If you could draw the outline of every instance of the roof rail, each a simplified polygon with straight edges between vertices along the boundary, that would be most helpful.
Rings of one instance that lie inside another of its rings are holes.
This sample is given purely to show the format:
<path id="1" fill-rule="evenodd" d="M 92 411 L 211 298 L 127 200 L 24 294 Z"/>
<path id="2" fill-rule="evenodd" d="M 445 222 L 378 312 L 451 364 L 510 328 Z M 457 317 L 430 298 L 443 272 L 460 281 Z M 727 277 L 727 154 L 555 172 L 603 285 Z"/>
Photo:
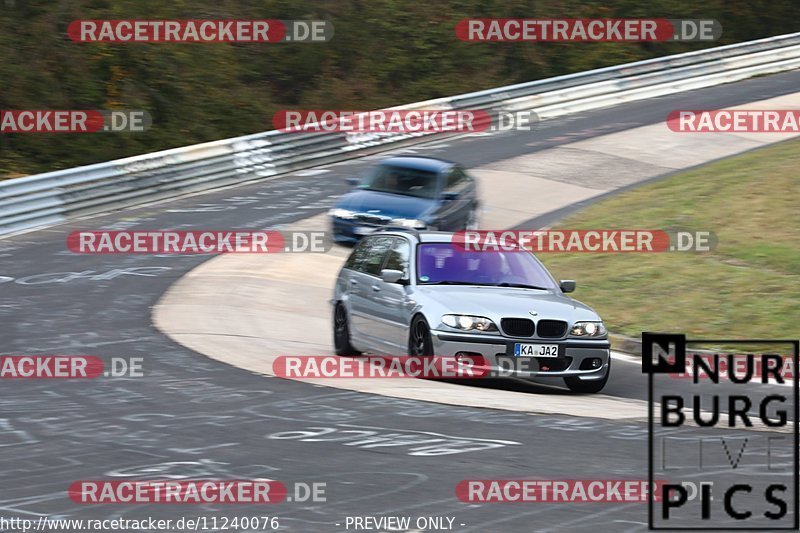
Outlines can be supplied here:
<path id="1" fill-rule="evenodd" d="M 456 162 L 438 157 L 409 152 L 409 153 L 402 152 L 400 153 L 393 153 L 384 157 L 387 159 L 398 157 L 404 157 L 435 160 L 441 162 L 451 164 L 457 164 Z"/>

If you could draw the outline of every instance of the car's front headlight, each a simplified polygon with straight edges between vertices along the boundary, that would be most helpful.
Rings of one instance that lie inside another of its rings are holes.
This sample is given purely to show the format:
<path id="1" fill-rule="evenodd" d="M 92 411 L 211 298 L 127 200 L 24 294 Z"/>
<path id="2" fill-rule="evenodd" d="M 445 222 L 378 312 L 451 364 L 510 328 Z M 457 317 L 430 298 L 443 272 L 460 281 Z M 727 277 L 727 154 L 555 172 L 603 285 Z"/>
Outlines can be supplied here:
<path id="1" fill-rule="evenodd" d="M 350 210 L 339 208 L 329 209 L 329 215 L 335 218 L 348 219 L 348 220 L 356 218 L 356 213 Z"/>
<path id="2" fill-rule="evenodd" d="M 498 331 L 496 325 L 489 319 L 484 317 L 465 315 L 455 315 L 450 314 L 442 316 L 442 323 L 453 328 L 465 331 Z"/>
<path id="3" fill-rule="evenodd" d="M 570 336 L 581 337 L 601 337 L 607 334 L 607 330 L 602 321 L 584 321 L 575 323 L 570 332 Z"/>
<path id="4" fill-rule="evenodd" d="M 390 225 L 395 226 L 399 226 L 411 228 L 416 229 L 424 229 L 428 226 L 424 221 L 416 219 L 397 218 L 390 220 Z"/>

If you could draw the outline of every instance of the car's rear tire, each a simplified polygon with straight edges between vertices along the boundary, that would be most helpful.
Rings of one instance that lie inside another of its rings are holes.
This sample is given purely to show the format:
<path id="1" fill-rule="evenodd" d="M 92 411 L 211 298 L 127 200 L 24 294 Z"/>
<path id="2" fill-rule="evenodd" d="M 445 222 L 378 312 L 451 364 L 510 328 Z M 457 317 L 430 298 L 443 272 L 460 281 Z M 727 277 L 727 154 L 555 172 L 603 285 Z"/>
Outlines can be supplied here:
<path id="1" fill-rule="evenodd" d="M 427 322 L 423 316 L 419 315 L 412 320 L 409 336 L 408 355 L 413 356 L 420 357 L 433 355 L 433 343 L 429 327 Z"/>
<path id="2" fill-rule="evenodd" d="M 349 325 L 346 309 L 343 304 L 340 302 L 335 305 L 333 322 L 334 330 L 334 343 L 335 353 L 340 356 L 357 356 L 362 354 L 350 344 Z"/>
<path id="3" fill-rule="evenodd" d="M 610 375 L 611 367 L 611 360 L 609 356 L 607 371 L 605 375 L 602 379 L 596 380 L 582 380 L 576 377 L 568 377 L 564 378 L 565 384 L 572 392 L 581 393 L 598 393 L 604 388 Z"/>

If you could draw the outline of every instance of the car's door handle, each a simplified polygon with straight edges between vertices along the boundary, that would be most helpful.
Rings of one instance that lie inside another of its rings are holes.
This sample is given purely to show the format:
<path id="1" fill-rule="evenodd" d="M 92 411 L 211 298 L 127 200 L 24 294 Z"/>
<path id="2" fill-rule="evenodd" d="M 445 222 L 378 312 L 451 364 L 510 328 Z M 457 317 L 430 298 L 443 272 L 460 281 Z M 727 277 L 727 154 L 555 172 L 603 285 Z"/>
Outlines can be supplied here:
<path id="1" fill-rule="evenodd" d="M 378 285 L 373 285 L 372 288 L 373 292 L 379 292 L 381 289 L 382 288 Z"/>
<path id="2" fill-rule="evenodd" d="M 358 284 L 357 280 L 353 279 L 350 280 L 350 284 L 352 287 L 356 287 Z"/>

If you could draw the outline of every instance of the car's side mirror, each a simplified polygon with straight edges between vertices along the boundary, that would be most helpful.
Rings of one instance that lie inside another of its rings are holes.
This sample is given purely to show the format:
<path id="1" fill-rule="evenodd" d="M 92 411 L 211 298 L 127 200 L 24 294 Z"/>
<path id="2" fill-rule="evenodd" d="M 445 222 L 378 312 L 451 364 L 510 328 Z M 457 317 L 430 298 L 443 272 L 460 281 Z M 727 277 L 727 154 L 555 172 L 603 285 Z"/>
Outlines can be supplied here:
<path id="1" fill-rule="evenodd" d="M 458 192 L 443 192 L 442 195 L 442 199 L 446 201 L 451 201 L 456 199 L 460 196 Z"/>
<path id="2" fill-rule="evenodd" d="M 354 177 L 350 177 L 346 179 L 346 180 L 349 185 L 353 187 L 357 186 L 359 183 L 359 178 Z"/>
<path id="3" fill-rule="evenodd" d="M 570 293 L 575 291 L 576 287 L 576 282 L 573 280 L 560 280 L 560 285 L 559 283 L 560 288 L 563 293 Z"/>
<path id="4" fill-rule="evenodd" d="M 396 283 L 401 280 L 404 276 L 404 272 L 399 270 L 389 269 L 383 269 L 381 272 L 381 278 L 384 282 L 389 283 Z"/>

